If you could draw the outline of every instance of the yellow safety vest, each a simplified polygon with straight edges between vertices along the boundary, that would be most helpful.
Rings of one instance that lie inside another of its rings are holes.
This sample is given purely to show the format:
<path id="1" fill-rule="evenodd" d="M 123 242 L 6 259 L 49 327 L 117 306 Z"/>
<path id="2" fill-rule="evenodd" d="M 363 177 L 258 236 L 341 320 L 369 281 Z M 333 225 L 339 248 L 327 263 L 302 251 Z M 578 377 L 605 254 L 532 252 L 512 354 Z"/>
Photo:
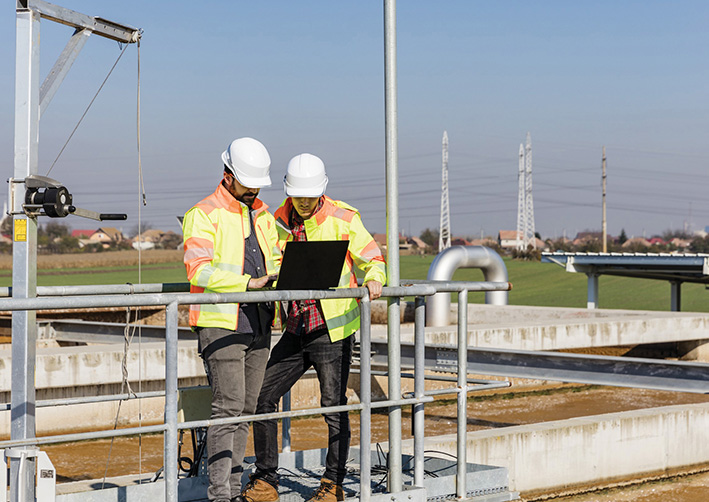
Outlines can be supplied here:
<path id="1" fill-rule="evenodd" d="M 245 240 L 252 231 L 247 206 L 235 199 L 221 183 L 216 191 L 198 203 L 187 212 L 183 220 L 184 250 L 184 259 L 191 293 L 221 293 L 246 291 L 250 276 L 243 273 Z M 268 206 L 257 198 L 253 204 L 254 214 L 254 227 L 259 245 L 263 254 L 267 273 L 276 274 L 280 267 L 281 257 L 274 217 L 267 210 Z M 239 304 L 212 304 L 190 305 L 189 322 L 192 327 L 216 327 L 233 330 L 237 330 Z"/>
<path id="2" fill-rule="evenodd" d="M 363 224 L 359 212 L 355 208 L 341 201 L 335 201 L 323 195 L 323 205 L 312 217 L 304 221 L 306 235 L 308 241 L 334 240 L 349 240 L 348 250 L 338 287 L 357 287 L 357 281 L 354 271 L 354 265 L 365 272 L 364 283 L 373 280 L 386 284 L 386 267 L 384 258 L 378 246 Z M 322 309 L 329 332 L 330 338 L 333 342 L 346 338 L 360 328 L 360 316 L 359 301 L 353 298 L 320 300 Z M 290 217 L 293 206 L 291 198 L 287 198 L 275 212 L 280 247 L 284 248 L 287 241 L 294 239 L 290 229 Z"/>

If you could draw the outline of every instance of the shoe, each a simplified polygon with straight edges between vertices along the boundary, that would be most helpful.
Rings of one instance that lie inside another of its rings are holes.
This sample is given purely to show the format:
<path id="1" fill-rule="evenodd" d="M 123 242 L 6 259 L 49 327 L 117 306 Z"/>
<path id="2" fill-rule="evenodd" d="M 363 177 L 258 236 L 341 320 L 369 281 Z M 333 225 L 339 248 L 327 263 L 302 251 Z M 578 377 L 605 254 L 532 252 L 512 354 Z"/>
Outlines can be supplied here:
<path id="1" fill-rule="evenodd" d="M 345 500 L 343 487 L 328 479 L 322 477 L 320 486 L 307 502 L 340 502 Z"/>
<path id="2" fill-rule="evenodd" d="M 249 477 L 250 480 L 242 491 L 241 496 L 241 501 L 237 500 L 236 502 L 279 502 L 279 494 L 277 488 L 260 478 L 255 477 L 252 473 Z"/>

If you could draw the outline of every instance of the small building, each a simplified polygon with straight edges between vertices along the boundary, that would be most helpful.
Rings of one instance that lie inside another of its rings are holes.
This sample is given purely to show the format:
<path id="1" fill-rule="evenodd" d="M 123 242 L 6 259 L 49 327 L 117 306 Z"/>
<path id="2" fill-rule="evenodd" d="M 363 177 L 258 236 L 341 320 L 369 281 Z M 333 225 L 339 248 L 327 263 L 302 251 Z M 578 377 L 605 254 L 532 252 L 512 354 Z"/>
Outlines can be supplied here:
<path id="1" fill-rule="evenodd" d="M 174 232 L 170 231 L 166 232 L 158 229 L 148 229 L 139 235 L 133 238 L 131 246 L 135 249 L 141 249 L 143 250 L 156 248 L 171 249 L 176 249 L 180 247 L 182 242 L 182 237 Z"/>
<path id="2" fill-rule="evenodd" d="M 72 237 L 76 238 L 81 241 L 82 240 L 88 240 L 96 231 L 97 230 L 83 229 L 74 229 L 76 230 L 72 230 L 71 235 Z"/>
<path id="3" fill-rule="evenodd" d="M 500 248 L 509 250 L 516 249 L 520 246 L 521 242 L 518 240 L 517 231 L 515 230 L 500 230 L 498 234 L 498 244 Z"/>
<path id="4" fill-rule="evenodd" d="M 373 233 L 372 236 L 374 240 L 380 248 L 381 249 L 385 249 L 387 245 L 387 237 L 385 233 Z"/>
<path id="5" fill-rule="evenodd" d="M 88 241 L 91 243 L 101 243 L 105 249 L 125 239 L 121 231 L 112 227 L 100 227 L 89 237 Z"/>
<path id="6" fill-rule="evenodd" d="M 691 244 L 691 240 L 683 239 L 676 237 L 670 241 L 670 244 L 674 246 L 679 250 L 685 250 L 689 248 Z"/>
<path id="7" fill-rule="evenodd" d="M 621 247 L 624 249 L 632 250 L 633 249 L 641 249 L 646 248 L 650 246 L 650 242 L 642 237 L 633 237 L 624 242 Z"/>

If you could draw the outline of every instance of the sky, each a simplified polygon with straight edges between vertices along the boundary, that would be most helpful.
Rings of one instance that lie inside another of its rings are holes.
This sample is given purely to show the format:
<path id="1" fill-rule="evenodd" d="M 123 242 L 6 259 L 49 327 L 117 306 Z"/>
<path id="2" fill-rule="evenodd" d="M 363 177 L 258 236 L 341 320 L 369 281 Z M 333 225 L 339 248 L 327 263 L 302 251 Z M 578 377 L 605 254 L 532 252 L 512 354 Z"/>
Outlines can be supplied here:
<path id="1" fill-rule="evenodd" d="M 709 2 L 702 0 L 652 1 L 485 0 L 397 1 L 399 228 L 408 236 L 439 227 L 441 199 L 441 142 L 444 130 L 449 136 L 449 190 L 452 235 L 474 237 L 517 228 L 518 150 L 529 132 L 532 142 L 535 229 L 544 237 L 573 237 L 578 231 L 601 230 L 601 150 L 606 146 L 608 234 L 648 237 L 669 230 L 697 230 L 709 225 L 709 144 L 709 62 Z M 180 231 L 177 217 L 215 190 L 223 169 L 221 154 L 236 137 L 251 136 L 263 142 L 271 153 L 273 186 L 261 190 L 261 198 L 275 210 L 283 198 L 282 179 L 289 159 L 305 151 L 323 158 L 330 179 L 327 194 L 357 207 L 370 232 L 386 232 L 383 1 L 211 1 L 63 0 L 58 6 L 143 29 L 140 47 L 129 45 L 100 93 L 96 94 L 123 49 L 115 42 L 92 35 L 40 121 L 39 173 L 61 181 L 73 195 L 75 206 L 94 211 L 129 214 L 126 222 L 105 222 L 131 234 L 138 226 Z M 9 179 L 13 174 L 15 67 L 15 2 L 5 2 L 0 19 L 0 165 Z M 47 74 L 74 30 L 48 20 L 41 20 L 41 81 Z M 61 221 L 75 229 L 98 228 L 99 222 L 71 216 Z M 141 202 L 138 147 L 147 204 Z M 95 95 L 94 103 L 71 135 Z"/>

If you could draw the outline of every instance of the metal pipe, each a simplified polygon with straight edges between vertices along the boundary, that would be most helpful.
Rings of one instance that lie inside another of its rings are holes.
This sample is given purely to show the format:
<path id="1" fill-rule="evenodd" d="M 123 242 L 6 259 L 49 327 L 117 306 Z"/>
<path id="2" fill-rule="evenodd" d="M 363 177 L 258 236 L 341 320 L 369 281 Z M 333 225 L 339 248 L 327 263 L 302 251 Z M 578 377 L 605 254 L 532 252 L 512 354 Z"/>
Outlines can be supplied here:
<path id="1" fill-rule="evenodd" d="M 291 452 L 291 438 L 290 433 L 291 425 L 291 421 L 290 417 L 283 418 L 281 423 L 282 429 L 282 452 Z M 291 410 L 291 394 L 290 389 L 282 398 L 282 402 L 281 409 L 286 412 Z"/>
<path id="2" fill-rule="evenodd" d="M 149 293 L 189 293 L 189 283 L 153 283 L 151 284 L 118 284 L 96 285 L 56 286 L 37 286 L 36 291 L 38 297 L 65 296 L 120 295 L 141 295 Z M 507 291 L 512 287 L 506 282 L 478 281 L 400 280 L 400 286 L 396 288 L 386 287 L 384 296 L 411 296 L 416 295 L 429 296 L 439 292 L 454 292 L 464 288 L 470 291 Z M 12 297 L 12 287 L 0 287 L 0 298 Z M 435 286 L 429 288 L 425 286 Z"/>
<path id="3" fill-rule="evenodd" d="M 510 382 L 500 382 L 498 383 L 492 383 L 484 385 L 469 385 L 464 388 L 464 392 L 484 391 L 510 387 Z M 456 394 L 458 393 L 458 387 L 453 388 L 449 388 L 429 390 L 424 393 L 424 396 L 432 396 Z M 405 399 L 413 394 L 412 393 L 406 393 L 402 395 Z"/>
<path id="4" fill-rule="evenodd" d="M 22 440 L 12 440 L 0 441 L 0 448 L 48 444 L 65 443 L 83 441 L 91 439 L 100 439 L 113 437 L 130 436 L 140 434 L 160 433 L 165 431 L 165 424 L 158 424 L 158 425 L 129 428 L 123 429 L 114 429 L 81 433 L 70 434 L 29 438 Z"/>
<path id="5" fill-rule="evenodd" d="M 458 295 L 458 341 L 457 345 L 458 363 L 457 430 L 457 495 L 458 499 L 466 498 L 467 445 L 467 324 L 467 314 L 468 294 L 468 290 L 462 290 Z"/>
<path id="6" fill-rule="evenodd" d="M 173 302 L 180 304 L 198 304 L 284 301 L 314 299 L 357 298 L 362 298 L 369 291 L 365 288 L 345 288 L 329 290 L 267 291 L 251 291 L 239 293 L 207 293 L 191 294 L 171 293 L 136 295 L 92 296 L 81 296 L 68 298 L 58 297 L 32 298 L 23 299 L 13 298 L 0 299 L 0 311 L 63 309 L 102 307 L 157 306 L 167 305 Z M 419 295 L 428 296 L 436 292 L 435 286 L 425 284 L 402 287 L 383 287 L 382 296 L 388 297 L 415 296 Z"/>
<path id="7" fill-rule="evenodd" d="M 398 146 L 396 48 L 396 0 L 384 0 L 385 84 L 385 122 L 386 168 L 387 222 L 387 284 L 395 287 L 399 287 L 399 228 L 398 205 Z M 388 347 L 389 369 L 392 377 L 388 379 L 388 390 L 390 398 L 401 395 L 400 368 L 400 298 L 390 298 L 388 306 Z M 389 473 L 388 477 L 389 491 L 398 492 L 402 490 L 401 429 L 401 408 L 395 407 L 389 411 Z"/>
<path id="8" fill-rule="evenodd" d="M 360 331 L 360 400 L 362 407 L 360 415 L 360 502 L 369 502 L 371 498 L 371 303 L 367 294 L 360 304 L 360 314 L 361 318 Z"/>
<path id="9" fill-rule="evenodd" d="M 167 305 L 166 310 L 165 373 L 165 422 L 164 449 L 165 502 L 177 502 L 178 498 L 178 430 L 177 426 L 178 398 L 178 304 L 174 302 Z"/>
<path id="10" fill-rule="evenodd" d="M 427 278 L 429 280 L 441 280 L 450 281 L 458 268 L 478 268 L 482 270 L 486 281 L 499 282 L 508 282 L 507 270 L 503 261 L 495 251 L 484 246 L 453 246 L 438 254 L 430 266 Z M 450 311 L 451 299 L 449 293 L 439 293 L 427 300 L 426 311 L 426 326 L 446 326 L 450 324 Z M 508 295 L 506 291 L 488 291 L 485 296 L 485 303 L 495 305 L 507 305 Z"/>
<path id="11" fill-rule="evenodd" d="M 414 397 L 419 398 L 424 397 L 425 389 L 425 302 L 423 297 L 415 297 L 415 310 L 414 341 L 415 349 L 414 372 Z M 424 433 L 425 429 L 424 418 L 424 405 L 423 403 L 414 405 L 412 414 L 414 441 L 414 486 L 420 487 L 424 487 Z"/>
<path id="12" fill-rule="evenodd" d="M 117 294 L 169 293 L 181 293 L 190 292 L 189 283 L 156 283 L 152 284 L 120 284 L 98 285 L 53 286 L 37 286 L 37 296 L 41 297 L 52 296 L 69 296 L 92 295 Z M 12 296 L 12 287 L 2 287 L 0 290 L 0 297 L 8 297 Z"/>

